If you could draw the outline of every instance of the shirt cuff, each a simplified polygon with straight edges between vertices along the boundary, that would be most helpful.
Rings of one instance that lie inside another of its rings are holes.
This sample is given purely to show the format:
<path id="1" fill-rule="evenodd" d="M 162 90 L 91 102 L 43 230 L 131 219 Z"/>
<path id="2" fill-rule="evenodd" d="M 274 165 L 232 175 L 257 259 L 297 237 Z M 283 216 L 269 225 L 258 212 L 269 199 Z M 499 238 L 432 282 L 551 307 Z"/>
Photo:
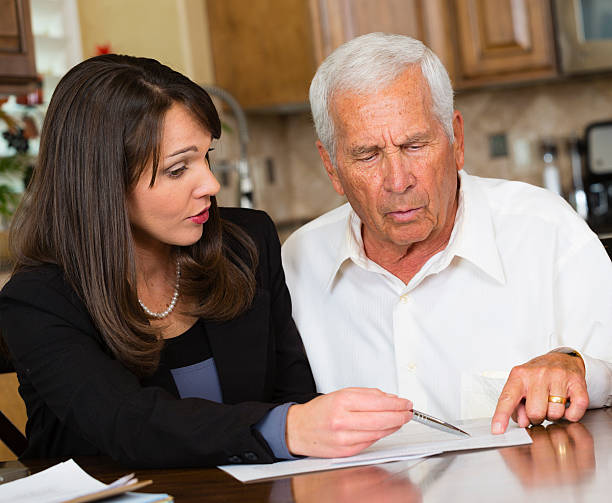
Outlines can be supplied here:
<path id="1" fill-rule="evenodd" d="M 606 362 L 602 360 L 590 357 L 572 348 L 566 347 L 560 347 L 553 350 L 553 352 L 567 353 L 576 352 L 582 358 L 585 368 L 585 378 L 589 400 L 589 409 L 612 406 L 612 367 Z"/>
<path id="2" fill-rule="evenodd" d="M 288 410 L 290 406 L 295 404 L 295 402 L 290 402 L 276 407 L 271 410 L 254 426 L 264 438 L 274 455 L 278 459 L 293 460 L 298 458 L 289 453 L 286 443 L 286 422 Z"/>

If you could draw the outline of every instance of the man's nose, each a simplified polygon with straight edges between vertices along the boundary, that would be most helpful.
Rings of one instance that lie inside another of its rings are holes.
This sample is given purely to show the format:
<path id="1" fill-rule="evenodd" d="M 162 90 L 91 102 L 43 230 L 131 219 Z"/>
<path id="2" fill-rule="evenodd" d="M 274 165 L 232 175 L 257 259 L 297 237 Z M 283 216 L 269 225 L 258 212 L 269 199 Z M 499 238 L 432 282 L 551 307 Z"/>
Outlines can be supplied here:
<path id="1" fill-rule="evenodd" d="M 196 183 L 196 186 L 194 190 L 194 197 L 198 198 L 216 195 L 220 189 L 220 184 L 212 172 L 207 162 L 199 172 Z"/>
<path id="2" fill-rule="evenodd" d="M 416 180 L 411 168 L 409 160 L 405 158 L 401 149 L 392 152 L 386 153 L 383 160 L 383 186 L 386 191 L 396 193 L 402 193 L 414 185 Z"/>

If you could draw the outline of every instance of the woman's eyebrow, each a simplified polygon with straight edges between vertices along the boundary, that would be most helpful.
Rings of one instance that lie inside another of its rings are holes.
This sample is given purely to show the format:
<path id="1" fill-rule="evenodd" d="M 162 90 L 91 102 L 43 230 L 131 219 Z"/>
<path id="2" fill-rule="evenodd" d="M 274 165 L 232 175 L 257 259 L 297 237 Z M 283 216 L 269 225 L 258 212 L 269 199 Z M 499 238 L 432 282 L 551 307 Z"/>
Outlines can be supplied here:
<path id="1" fill-rule="evenodd" d="M 169 158 L 186 152 L 191 151 L 197 152 L 199 150 L 198 149 L 195 145 L 191 145 L 191 146 L 183 148 L 167 156 L 167 158 Z"/>

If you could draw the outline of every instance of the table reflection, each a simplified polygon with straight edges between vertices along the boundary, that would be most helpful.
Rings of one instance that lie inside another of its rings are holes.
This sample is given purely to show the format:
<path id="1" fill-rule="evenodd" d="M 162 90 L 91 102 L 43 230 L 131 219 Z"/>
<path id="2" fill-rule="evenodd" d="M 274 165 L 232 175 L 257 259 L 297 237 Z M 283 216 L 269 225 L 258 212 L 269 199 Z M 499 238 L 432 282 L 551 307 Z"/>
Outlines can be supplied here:
<path id="1" fill-rule="evenodd" d="M 388 467 L 384 465 L 378 466 L 368 466 L 343 469 L 297 476 L 292 479 L 293 498 L 296 503 L 349 503 L 380 501 L 387 503 L 422 503 L 422 496 L 419 487 L 410 480 L 407 470 L 397 470 L 397 464 L 393 464 Z"/>
<path id="2" fill-rule="evenodd" d="M 501 449 L 500 453 L 506 464 L 518 478 L 525 487 L 540 487 L 570 485 L 574 485 L 589 479 L 595 472 L 596 466 L 593 437 L 586 427 L 580 423 L 553 423 L 545 427 L 541 426 L 531 426 L 528 431 L 534 443 L 519 448 Z"/>

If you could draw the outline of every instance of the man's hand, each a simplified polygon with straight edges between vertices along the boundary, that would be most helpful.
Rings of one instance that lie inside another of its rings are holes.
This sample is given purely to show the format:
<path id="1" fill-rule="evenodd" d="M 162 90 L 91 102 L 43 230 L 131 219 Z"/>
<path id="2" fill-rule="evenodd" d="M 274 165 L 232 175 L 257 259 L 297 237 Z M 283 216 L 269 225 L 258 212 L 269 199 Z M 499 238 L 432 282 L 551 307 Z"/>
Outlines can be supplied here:
<path id="1" fill-rule="evenodd" d="M 297 404 L 290 407 L 287 416 L 286 437 L 288 450 L 293 454 L 322 457 L 342 457 L 356 454 L 379 439 L 394 432 L 412 418 L 412 402 L 376 389 L 360 388 L 346 388 L 316 398 L 304 404 Z"/>
<path id="2" fill-rule="evenodd" d="M 546 419 L 554 421 L 564 418 L 570 421 L 579 421 L 587 409 L 589 402 L 585 379 L 585 368 L 582 358 L 558 352 L 551 352 L 535 358 L 524 364 L 513 368 L 500 396 L 492 421 L 491 430 L 493 434 L 505 433 L 510 417 L 521 427 L 526 427 L 530 424 L 539 424 Z M 568 408 L 562 403 L 549 403 L 548 396 L 557 396 L 566 398 L 570 404 Z"/>

